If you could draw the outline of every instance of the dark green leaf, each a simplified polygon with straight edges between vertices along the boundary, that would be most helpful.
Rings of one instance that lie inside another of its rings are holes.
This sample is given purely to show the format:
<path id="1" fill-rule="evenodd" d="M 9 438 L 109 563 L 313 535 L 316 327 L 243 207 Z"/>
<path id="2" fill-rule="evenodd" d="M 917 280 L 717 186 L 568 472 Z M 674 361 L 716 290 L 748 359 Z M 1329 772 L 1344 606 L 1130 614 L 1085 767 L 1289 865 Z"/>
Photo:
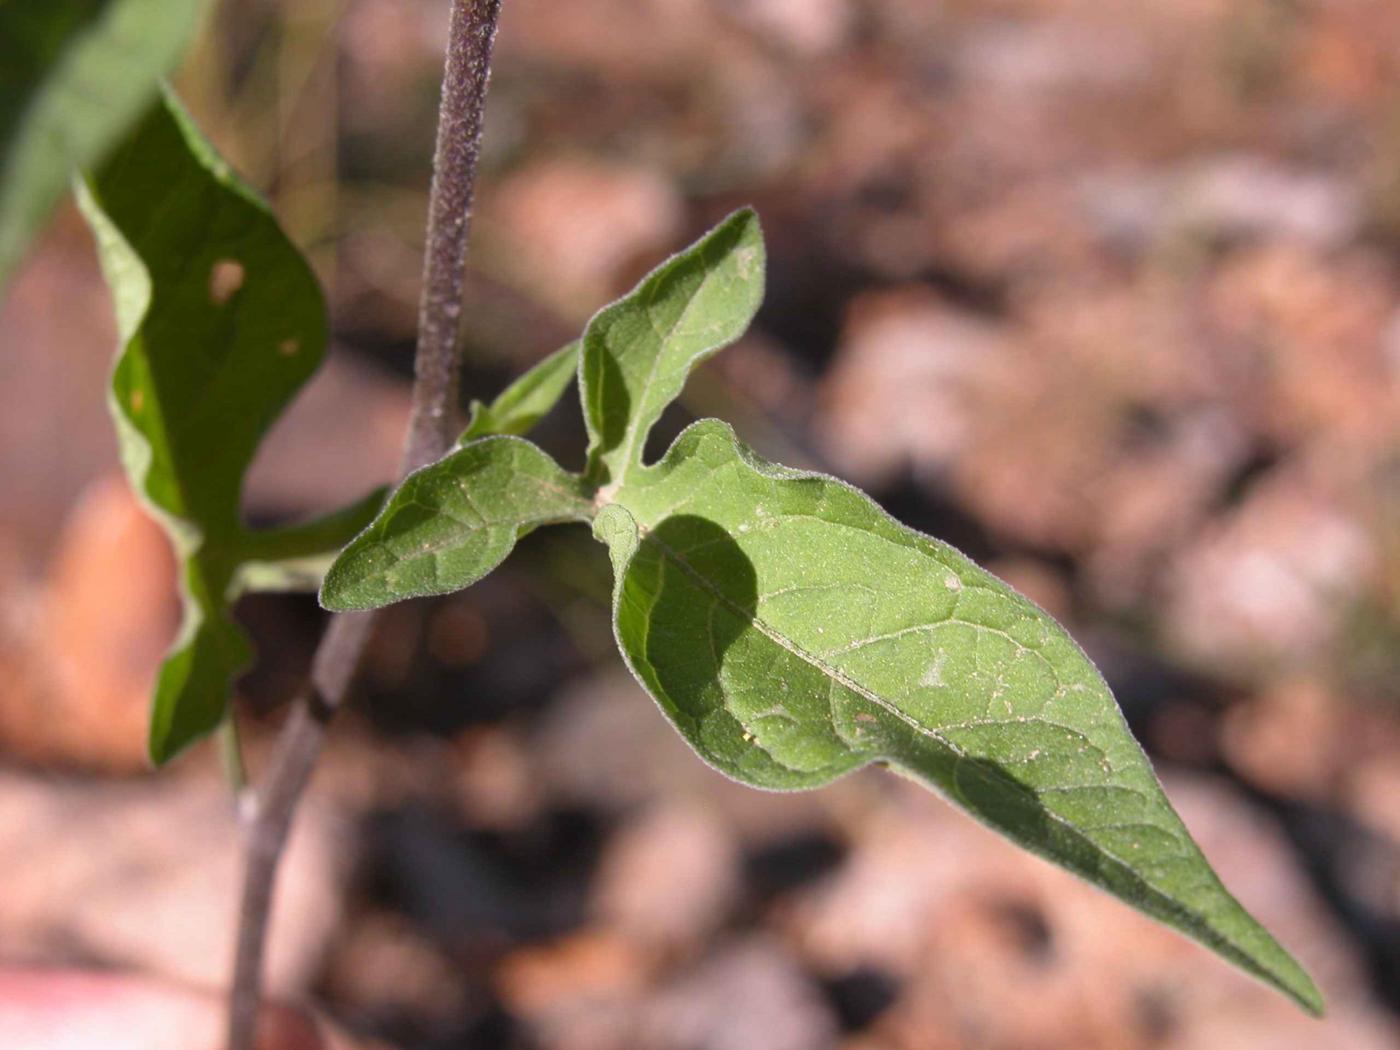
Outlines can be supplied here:
<path id="1" fill-rule="evenodd" d="M 160 672 L 153 706 L 149 752 L 162 763 L 222 721 L 232 678 L 248 661 L 248 644 L 227 610 L 243 585 L 269 585 L 280 572 L 284 580 L 352 537 L 378 505 L 377 499 L 310 526 L 265 533 L 246 530 L 239 515 L 242 478 L 265 432 L 320 363 L 327 339 L 324 306 L 314 275 L 259 198 L 232 175 L 172 98 L 167 96 L 141 122 L 80 193 L 115 300 L 123 348 L 115 366 L 110 396 L 122 457 L 133 485 L 166 527 L 183 562 L 184 621 L 179 638 Z"/>
<path id="2" fill-rule="evenodd" d="M 94 165 L 144 111 L 156 95 L 160 77 L 173 68 L 197 22 L 204 0 L 0 0 L 0 288 L 4 284 L 26 247 L 68 187 L 72 172 Z"/>

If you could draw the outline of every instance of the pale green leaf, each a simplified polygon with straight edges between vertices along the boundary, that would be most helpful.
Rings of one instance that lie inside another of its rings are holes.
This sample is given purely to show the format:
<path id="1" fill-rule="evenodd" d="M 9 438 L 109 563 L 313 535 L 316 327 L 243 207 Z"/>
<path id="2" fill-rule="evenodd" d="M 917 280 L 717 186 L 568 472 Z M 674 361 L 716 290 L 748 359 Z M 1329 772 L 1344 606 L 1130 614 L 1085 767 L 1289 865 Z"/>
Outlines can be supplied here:
<path id="1" fill-rule="evenodd" d="M 72 172 L 96 164 L 155 98 L 160 78 L 173 68 L 198 21 L 204 0 L 0 0 L 0 288 L 4 284 L 27 246 L 68 187 Z"/>
<path id="2" fill-rule="evenodd" d="M 374 608 L 410 597 L 453 592 L 474 583 L 499 565 L 526 531 L 543 524 L 590 519 L 593 506 L 579 478 L 564 471 L 544 452 L 528 441 L 508 435 L 476 440 L 409 476 L 391 497 L 375 521 L 345 549 L 327 573 L 320 597 L 324 607 L 335 610 Z"/>
<path id="3" fill-rule="evenodd" d="M 579 375 L 583 410 L 590 438 L 587 477 L 601 486 L 619 485 L 640 462 L 647 436 L 667 405 L 677 397 L 693 367 L 744 334 L 764 294 L 765 251 L 758 218 L 750 208 L 732 214 L 695 244 L 659 266 L 627 296 L 603 309 L 590 321 L 584 333 Z"/>
<path id="4" fill-rule="evenodd" d="M 326 332 L 323 299 L 313 274 L 260 199 L 233 176 L 169 95 L 155 106 L 80 190 L 80 202 L 97 239 L 101 261 L 115 301 L 122 345 L 109 394 L 122 457 L 133 486 L 167 529 L 182 561 L 184 617 L 180 635 L 158 678 L 151 719 L 150 754 L 161 763 L 216 726 L 224 716 L 232 678 L 249 659 L 248 643 L 228 613 L 242 586 L 271 584 L 275 573 L 305 572 L 358 531 L 379 503 L 376 498 L 310 526 L 266 533 L 247 530 L 239 513 L 243 476 L 266 430 L 315 370 L 324 354 Z"/>
<path id="5" fill-rule="evenodd" d="M 718 770 L 754 786 L 778 789 L 812 788 L 874 761 L 885 762 L 923 782 L 1010 838 L 1195 938 L 1317 1012 L 1321 999 L 1309 977 L 1223 887 L 1172 809 L 1101 676 L 1063 629 L 1043 611 L 945 544 L 898 524 L 863 494 L 838 480 L 768 464 L 739 443 L 727 425 L 708 419 L 689 428 L 656 467 L 633 471 L 610 507 L 597 517 L 597 533 L 611 546 L 617 567 L 614 628 L 632 671 L 698 753 Z"/>
<path id="6" fill-rule="evenodd" d="M 555 406 L 576 374 L 581 340 L 575 340 L 542 360 L 517 379 L 488 406 L 477 400 L 472 401 L 468 425 L 459 440 L 459 445 L 487 435 L 524 435 Z"/>

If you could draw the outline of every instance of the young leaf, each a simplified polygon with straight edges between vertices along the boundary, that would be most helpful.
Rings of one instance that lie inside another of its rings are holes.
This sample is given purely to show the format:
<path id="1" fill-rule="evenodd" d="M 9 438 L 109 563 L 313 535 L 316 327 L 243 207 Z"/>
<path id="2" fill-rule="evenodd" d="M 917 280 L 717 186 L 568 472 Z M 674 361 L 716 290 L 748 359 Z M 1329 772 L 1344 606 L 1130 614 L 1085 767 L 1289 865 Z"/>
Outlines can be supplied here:
<path id="1" fill-rule="evenodd" d="M 341 553 L 327 574 L 320 597 L 324 607 L 334 610 L 375 608 L 410 597 L 453 592 L 475 583 L 501 563 L 524 533 L 541 524 L 587 520 L 592 514 L 592 504 L 579 478 L 562 470 L 547 454 L 528 441 L 505 435 L 477 440 L 407 477 L 372 524 Z"/>
<path id="2" fill-rule="evenodd" d="M 487 435 L 522 435 L 528 432 L 560 399 L 576 372 L 581 341 L 575 340 L 542 360 L 517 379 L 488 406 L 477 400 L 472 400 L 469 423 L 459 440 L 459 445 Z"/>
<path id="3" fill-rule="evenodd" d="M 116 363 L 109 397 L 125 467 L 134 487 L 166 528 L 183 563 L 184 618 L 179 636 L 160 672 L 152 708 L 150 754 L 160 764 L 216 726 L 223 719 L 231 680 L 248 660 L 248 643 L 227 610 L 243 586 L 284 582 L 348 540 L 378 508 L 376 498 L 310 526 L 258 533 L 245 529 L 239 513 L 242 478 L 264 433 L 320 363 L 327 335 L 323 302 L 314 275 L 261 201 L 231 174 L 171 96 L 164 97 L 79 192 L 80 203 L 93 229 L 116 307 L 123 348 Z"/>
<path id="4" fill-rule="evenodd" d="M 157 93 L 159 78 L 172 69 L 197 23 L 204 0 L 44 0 L 40 2 L 0 1 L 0 288 L 66 189 L 73 171 L 95 164 L 143 112 Z"/>
<path id="5" fill-rule="evenodd" d="M 947 545 L 898 524 L 863 494 L 838 480 L 767 464 L 739 442 L 726 424 L 706 419 L 687 429 L 657 467 L 633 472 L 614 500 L 627 514 L 599 514 L 596 529 L 615 553 L 615 633 L 630 668 L 697 752 L 717 769 L 748 784 L 775 789 L 812 788 L 874 761 L 885 761 L 928 785 L 1010 838 L 1197 939 L 1317 1012 L 1321 997 L 1307 975 L 1221 885 L 1171 807 L 1095 667 L 1052 618 Z"/>
<path id="6" fill-rule="evenodd" d="M 653 270 L 630 294 L 597 313 L 584 332 L 579 376 L 583 411 L 590 439 L 586 477 L 602 486 L 621 484 L 640 461 L 647 436 L 667 405 L 678 396 L 691 369 L 744 334 L 764 294 L 765 251 L 758 218 L 750 208 L 733 213 L 699 241 Z"/>

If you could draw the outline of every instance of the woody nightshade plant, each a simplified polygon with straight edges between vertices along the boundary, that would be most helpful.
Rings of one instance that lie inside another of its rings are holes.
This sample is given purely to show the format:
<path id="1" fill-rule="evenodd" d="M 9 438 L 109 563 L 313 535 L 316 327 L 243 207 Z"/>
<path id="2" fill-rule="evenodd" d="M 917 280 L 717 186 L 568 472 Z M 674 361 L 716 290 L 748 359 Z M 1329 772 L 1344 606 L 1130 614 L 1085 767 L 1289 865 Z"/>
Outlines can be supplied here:
<path id="1" fill-rule="evenodd" d="M 80 193 L 115 300 L 122 344 L 109 397 L 131 483 L 169 532 L 182 560 L 183 629 L 160 674 L 151 717 L 151 758 L 160 764 L 217 728 L 237 751 L 226 699 L 249 649 L 228 608 L 243 590 L 319 586 L 322 604 L 335 613 L 254 799 L 230 1013 L 229 1046 L 250 1047 L 275 867 L 330 718 L 345 698 L 377 607 L 468 587 L 498 566 L 527 531 L 559 525 L 587 525 L 613 565 L 613 631 L 624 663 L 700 758 L 727 776 L 762 789 L 807 790 L 874 763 L 919 782 L 1007 837 L 1198 941 L 1318 1014 L 1323 1000 L 1308 975 L 1225 890 L 1174 812 L 1099 673 L 1059 623 L 945 543 L 905 527 L 844 481 L 767 462 L 718 419 L 693 423 L 655 463 L 643 458 L 650 432 L 696 366 L 743 335 L 764 297 L 765 247 L 757 214 L 740 209 L 593 317 L 579 338 L 540 363 L 489 404 L 476 403 L 461 437 L 456 423 L 459 303 L 485 90 L 499 2 L 453 2 L 429 211 L 411 418 L 400 485 L 307 525 L 261 532 L 244 527 L 239 510 L 243 475 L 262 437 L 318 364 L 327 340 L 323 301 L 311 271 L 258 196 L 236 179 L 158 78 L 173 59 L 166 36 L 141 49 L 122 44 L 155 10 L 144 0 L 110 0 L 108 21 L 29 18 L 21 90 L 0 107 L 0 133 L 16 161 L 0 168 L 0 271 L 51 203 L 54 170 L 84 169 Z M 577 382 L 588 439 L 583 470 L 568 472 L 523 435 Z M 154 108 L 83 106 L 84 86 L 108 76 L 125 53 L 133 64 L 130 97 Z M 33 162 L 44 133 L 82 144 L 54 165 Z M 0 29 L 16 19 L 16 5 L 0 5 Z"/>

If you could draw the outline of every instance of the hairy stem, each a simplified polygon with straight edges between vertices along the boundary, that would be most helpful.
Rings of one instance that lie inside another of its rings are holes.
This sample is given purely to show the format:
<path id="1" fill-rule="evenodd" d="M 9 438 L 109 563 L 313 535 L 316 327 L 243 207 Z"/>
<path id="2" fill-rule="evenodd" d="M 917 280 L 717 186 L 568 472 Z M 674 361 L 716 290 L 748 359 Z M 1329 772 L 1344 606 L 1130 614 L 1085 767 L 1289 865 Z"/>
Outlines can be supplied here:
<path id="1" fill-rule="evenodd" d="M 402 468 L 405 474 L 441 457 L 455 440 L 460 363 L 457 347 L 464 270 L 489 68 L 501 0 L 454 0 L 450 27 L 430 196 L 413 393 L 413 411 L 405 444 Z"/>
<path id="2" fill-rule="evenodd" d="M 461 294 L 490 62 L 501 0 L 453 0 L 429 203 L 411 413 L 400 472 L 406 474 L 443 456 L 456 436 L 460 370 L 457 346 Z M 282 730 L 257 797 L 257 808 L 248 836 L 233 977 L 229 998 L 228 1050 L 253 1050 L 260 998 L 263 958 L 277 870 L 298 803 L 310 778 L 329 723 L 344 700 L 369 637 L 373 614 L 350 613 L 334 616 L 316 652 L 308 686 Z"/>

